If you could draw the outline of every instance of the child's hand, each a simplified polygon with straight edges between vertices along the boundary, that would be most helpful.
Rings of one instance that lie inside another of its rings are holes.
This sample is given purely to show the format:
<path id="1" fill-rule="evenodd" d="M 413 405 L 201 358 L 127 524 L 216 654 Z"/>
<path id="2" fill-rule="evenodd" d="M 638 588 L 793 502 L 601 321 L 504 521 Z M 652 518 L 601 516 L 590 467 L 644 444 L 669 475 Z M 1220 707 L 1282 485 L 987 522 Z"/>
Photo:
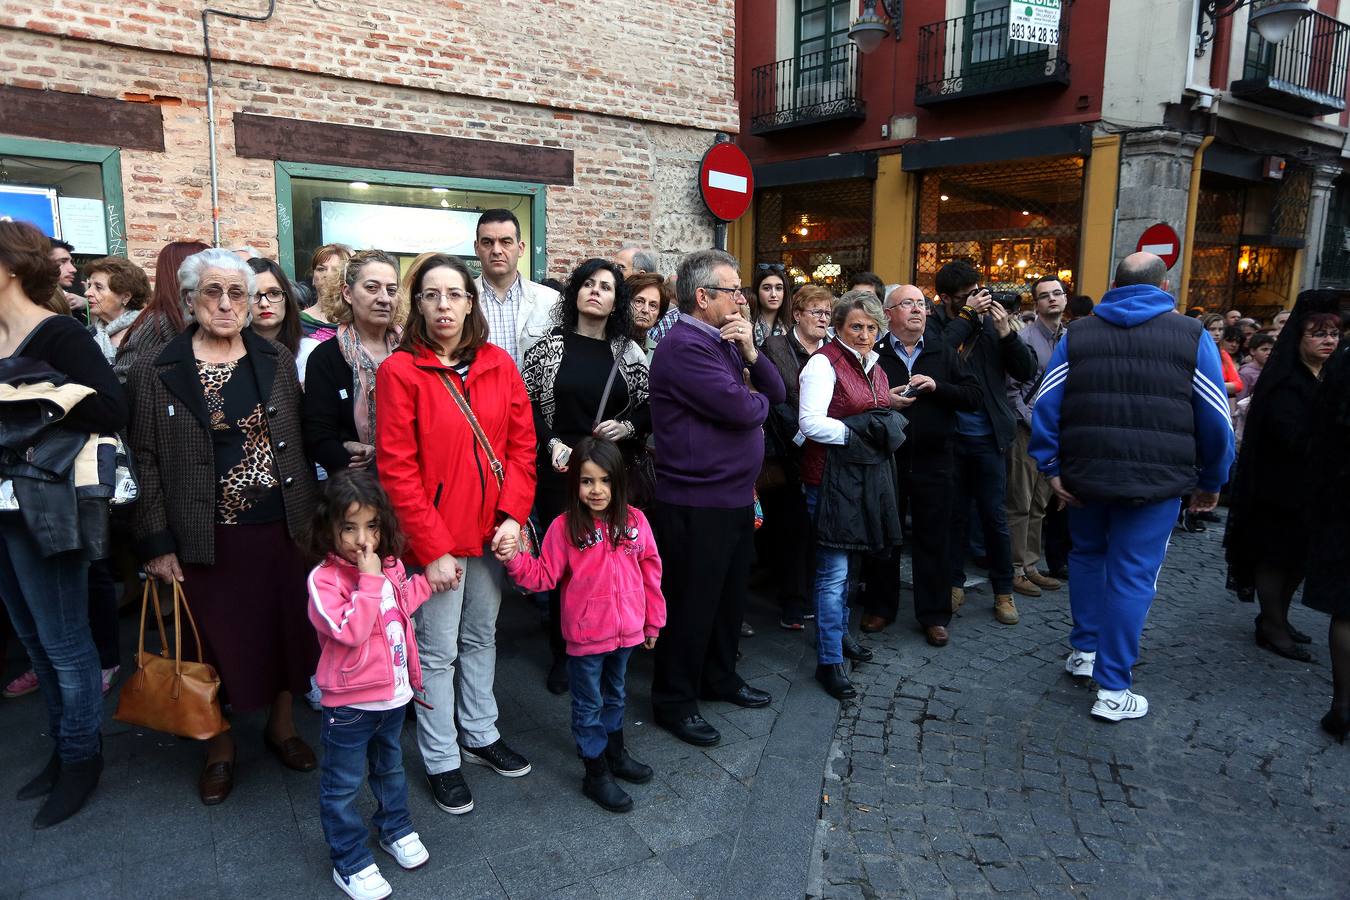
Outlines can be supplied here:
<path id="1" fill-rule="evenodd" d="M 516 537 L 509 535 L 505 535 L 499 543 L 495 553 L 496 558 L 503 563 L 508 562 L 518 554 L 519 550 L 519 543 Z"/>
<path id="2" fill-rule="evenodd" d="M 382 561 L 375 551 L 375 547 L 369 543 L 365 543 L 360 548 L 358 555 L 358 570 L 364 574 L 379 575 L 382 571 Z"/>
<path id="3" fill-rule="evenodd" d="M 646 637 L 643 643 L 643 647 L 648 650 L 654 649 L 657 643 L 657 636 L 649 636 L 651 637 Z"/>
<path id="4" fill-rule="evenodd" d="M 457 564 L 455 564 L 453 574 L 448 583 L 448 588 L 453 590 L 459 586 L 462 580 L 464 573 L 464 568 Z"/>

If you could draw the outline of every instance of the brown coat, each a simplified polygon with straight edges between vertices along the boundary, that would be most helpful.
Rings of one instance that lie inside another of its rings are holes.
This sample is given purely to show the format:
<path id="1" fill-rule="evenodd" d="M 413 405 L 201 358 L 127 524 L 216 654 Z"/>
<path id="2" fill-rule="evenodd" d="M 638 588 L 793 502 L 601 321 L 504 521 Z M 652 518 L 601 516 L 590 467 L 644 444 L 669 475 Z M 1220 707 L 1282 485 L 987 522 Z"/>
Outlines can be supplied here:
<path id="1" fill-rule="evenodd" d="M 182 564 L 214 565 L 214 533 L 217 493 L 213 448 L 205 400 L 194 359 L 192 341 L 197 325 L 192 325 L 159 352 L 141 355 L 129 372 L 127 385 L 132 399 L 130 442 L 138 470 L 140 495 L 134 507 L 133 531 L 138 555 L 146 561 L 167 553 L 176 553 Z M 305 456 L 300 421 L 301 396 L 294 360 L 281 346 L 246 329 L 242 333 L 247 359 L 267 400 L 264 408 L 289 532 L 295 544 L 304 548 L 318 495 L 313 468 Z"/>

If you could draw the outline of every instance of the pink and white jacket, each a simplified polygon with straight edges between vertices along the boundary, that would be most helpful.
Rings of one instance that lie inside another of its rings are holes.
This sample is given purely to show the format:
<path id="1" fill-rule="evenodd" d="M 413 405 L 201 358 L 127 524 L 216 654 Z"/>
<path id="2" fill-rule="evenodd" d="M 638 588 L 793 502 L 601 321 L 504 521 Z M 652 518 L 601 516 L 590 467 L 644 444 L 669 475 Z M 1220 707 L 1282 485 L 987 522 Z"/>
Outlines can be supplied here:
<path id="1" fill-rule="evenodd" d="M 432 589 L 423 575 L 408 576 L 402 562 L 387 558 L 381 575 L 362 573 L 348 561 L 330 552 L 323 563 L 313 569 L 308 578 L 308 615 L 318 634 L 321 650 L 316 678 L 325 707 L 335 707 L 392 700 L 394 693 L 394 663 L 381 621 L 381 602 L 391 596 L 397 605 L 406 641 L 409 679 L 415 693 L 421 691 L 421 674 L 412 615 L 429 597 Z"/>
<path id="2" fill-rule="evenodd" d="M 561 627 L 569 657 L 601 654 L 642 643 L 645 637 L 655 637 L 666 622 L 666 604 L 660 588 L 662 567 L 652 530 L 641 510 L 630 508 L 629 530 L 616 549 L 602 529 L 596 529 L 584 548 L 577 548 L 567 537 L 565 517 L 560 515 L 550 525 L 543 539 L 539 559 L 520 552 L 505 567 L 517 585 L 529 591 L 545 591 L 561 584 Z"/>

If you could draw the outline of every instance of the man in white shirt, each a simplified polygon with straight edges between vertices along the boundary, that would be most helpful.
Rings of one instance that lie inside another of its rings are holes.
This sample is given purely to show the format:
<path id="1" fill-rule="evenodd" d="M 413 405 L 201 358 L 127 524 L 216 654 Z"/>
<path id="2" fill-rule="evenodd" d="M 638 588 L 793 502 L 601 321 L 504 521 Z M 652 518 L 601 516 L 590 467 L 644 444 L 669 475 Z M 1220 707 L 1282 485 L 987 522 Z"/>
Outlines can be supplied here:
<path id="1" fill-rule="evenodd" d="M 557 291 L 526 279 L 518 273 L 518 262 L 525 248 L 522 242 L 519 221 L 513 213 L 505 209 L 490 209 L 481 214 L 476 230 L 475 251 L 481 263 L 482 275 L 475 280 L 481 306 L 489 325 L 488 340 L 508 352 L 519 368 L 528 349 L 546 334 L 553 325 L 551 312 L 559 297 Z"/>

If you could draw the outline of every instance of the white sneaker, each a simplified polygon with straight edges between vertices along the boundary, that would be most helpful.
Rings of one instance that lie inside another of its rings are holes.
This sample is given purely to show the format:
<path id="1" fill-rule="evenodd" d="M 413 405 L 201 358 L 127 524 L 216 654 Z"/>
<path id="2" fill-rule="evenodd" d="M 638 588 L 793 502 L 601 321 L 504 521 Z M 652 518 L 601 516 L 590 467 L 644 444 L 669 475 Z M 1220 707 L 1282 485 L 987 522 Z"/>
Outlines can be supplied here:
<path id="1" fill-rule="evenodd" d="M 418 833 L 413 832 L 391 843 L 380 841 L 380 847 L 392 856 L 403 869 L 414 869 L 426 863 L 429 859 L 429 853 L 420 839 Z"/>
<path id="2" fill-rule="evenodd" d="M 1091 715 L 1097 718 L 1112 721 L 1140 718 L 1148 713 L 1148 704 L 1147 699 L 1127 689 L 1119 691 L 1099 690 L 1096 701 L 1091 710 Z"/>
<path id="3" fill-rule="evenodd" d="M 1095 661 L 1095 652 L 1086 652 L 1072 649 L 1065 663 L 1065 671 L 1073 677 L 1092 677 Z"/>
<path id="4" fill-rule="evenodd" d="M 336 885 L 354 900 L 380 900 L 392 894 L 392 888 L 380 873 L 377 865 L 372 863 L 361 871 L 345 878 L 335 869 L 331 872 Z"/>

